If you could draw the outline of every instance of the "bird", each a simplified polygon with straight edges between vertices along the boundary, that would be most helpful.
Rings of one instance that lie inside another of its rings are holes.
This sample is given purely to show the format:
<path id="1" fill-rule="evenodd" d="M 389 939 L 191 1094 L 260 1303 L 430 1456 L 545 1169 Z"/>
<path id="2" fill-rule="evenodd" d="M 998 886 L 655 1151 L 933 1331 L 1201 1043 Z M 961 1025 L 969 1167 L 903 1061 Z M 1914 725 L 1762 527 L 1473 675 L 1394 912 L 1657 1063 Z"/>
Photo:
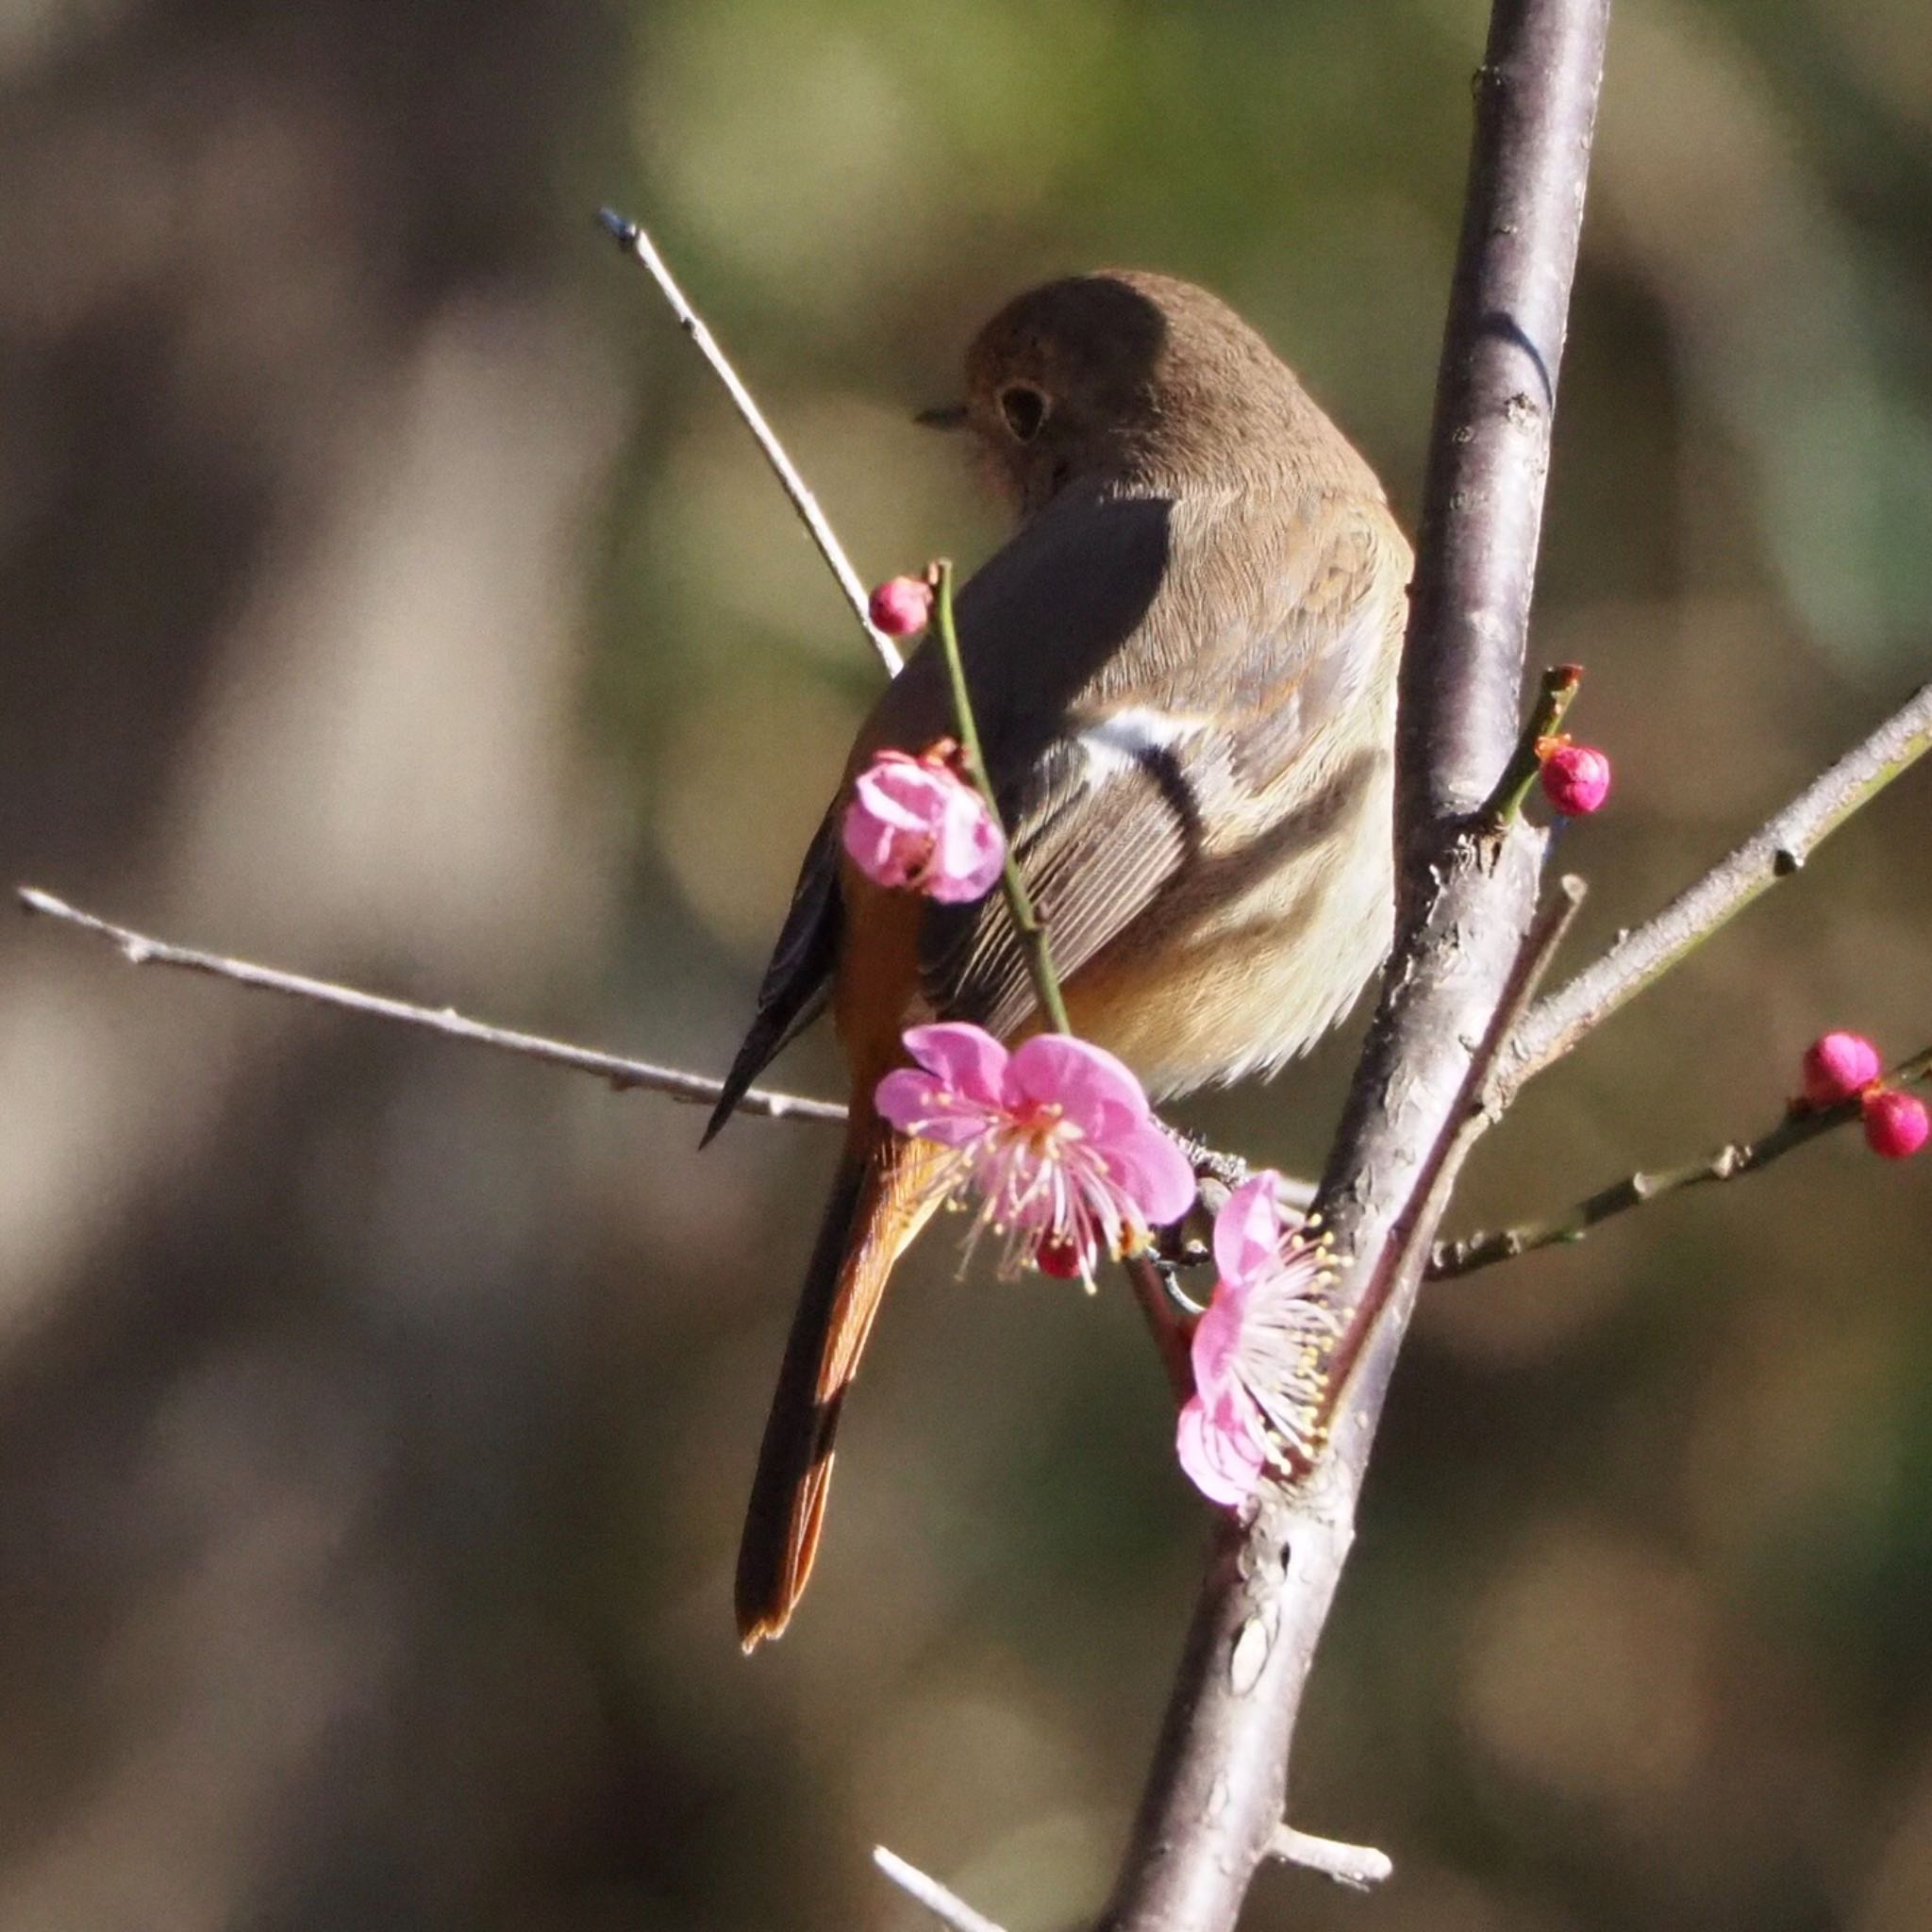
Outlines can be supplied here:
<path id="1" fill-rule="evenodd" d="M 1009 300 L 969 344 L 963 397 L 919 419 L 967 436 L 1015 517 L 1010 536 L 960 588 L 956 629 L 992 791 L 1054 950 L 1073 1031 L 1125 1061 L 1155 1101 L 1274 1071 L 1341 1019 L 1387 954 L 1393 924 L 1393 713 L 1412 554 L 1374 471 L 1256 330 L 1207 290 L 1159 273 L 1108 270 L 1049 280 Z M 838 1424 L 892 1268 L 932 1211 L 932 1145 L 893 1132 L 872 1102 L 880 1078 L 908 1061 L 904 1029 L 937 1019 L 972 1021 L 1009 1043 L 1041 1025 L 1023 950 L 1000 895 L 955 907 L 874 884 L 841 854 L 839 828 L 853 777 L 882 749 L 920 754 L 955 731 L 942 659 L 926 639 L 860 724 L 840 788 L 808 848 L 745 1036 L 705 1135 L 708 1141 L 767 1063 L 829 1005 L 852 1085 L 846 1135 L 788 1340 L 757 1464 L 735 1577 L 738 1631 L 747 1653 L 786 1630 L 820 1547 Z"/>

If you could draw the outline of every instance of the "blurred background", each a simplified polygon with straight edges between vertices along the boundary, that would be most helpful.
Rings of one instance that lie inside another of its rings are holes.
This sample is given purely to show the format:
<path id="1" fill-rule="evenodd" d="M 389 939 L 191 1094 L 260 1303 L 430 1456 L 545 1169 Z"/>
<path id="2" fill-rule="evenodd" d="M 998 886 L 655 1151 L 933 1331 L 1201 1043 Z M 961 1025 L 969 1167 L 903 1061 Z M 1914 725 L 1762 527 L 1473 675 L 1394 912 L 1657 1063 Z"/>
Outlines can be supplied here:
<path id="1" fill-rule="evenodd" d="M 878 673 L 747 440 L 641 276 L 591 225 L 603 200 L 648 222 L 765 404 L 868 576 L 988 550 L 1000 530 L 957 452 L 910 427 L 991 307 L 1047 273 L 1130 262 L 1206 280 L 1255 320 L 1371 455 L 1412 521 L 1485 9 L 1474 1 L 682 0 L 576 8 L 345 0 L 0 0 L 0 873 L 173 936 L 715 1072 L 727 1060 L 804 843 Z M 928 1253 L 896 1296 L 849 1420 L 827 1549 L 793 1634 L 749 1663 L 732 1640 L 728 1568 L 766 1397 L 833 1146 L 825 1127 L 742 1121 L 700 1160 L 694 1111 L 565 1074 L 124 964 L 77 934 L 0 923 L 0 1923 L 11 1932 L 920 1925 L 866 1862 L 882 1840 L 1021 1932 L 1079 1924 L 1105 1894 L 1150 1748 L 1204 1547 L 1154 1362 L 1124 1295 L 995 1284 Z M 1591 1241 L 1435 1293 L 1406 1360 L 1294 1763 L 1296 1824 L 1386 1846 L 1399 1876 L 1368 1900 L 1291 1871 L 1263 1874 L 1250 1924 L 1439 1932 L 1645 1927 L 1922 1932 L 1932 1918 L 1932 1163 L 1886 1169 L 1845 1135 L 1759 1179 L 1660 1205 Z M 1617 756 L 1616 808 L 1565 842 L 1595 889 L 1572 963 L 1654 906 L 1897 702 L 1932 661 L 1932 13 L 1921 0 L 1620 0 L 1568 366 L 1534 651 L 1591 666 L 1578 728 Z M 1477 1159 L 1451 1227 L 1518 1216 L 1775 1120 L 1812 1035 L 1846 1024 L 1905 1054 L 1932 1031 L 1926 769 L 1532 1092 Z M 1320 1160 L 1355 1033 L 1274 1084 L 1182 1110 L 1218 1141 L 1302 1171 Z M 782 1084 L 832 1091 L 818 1040 L 782 1063 Z"/>

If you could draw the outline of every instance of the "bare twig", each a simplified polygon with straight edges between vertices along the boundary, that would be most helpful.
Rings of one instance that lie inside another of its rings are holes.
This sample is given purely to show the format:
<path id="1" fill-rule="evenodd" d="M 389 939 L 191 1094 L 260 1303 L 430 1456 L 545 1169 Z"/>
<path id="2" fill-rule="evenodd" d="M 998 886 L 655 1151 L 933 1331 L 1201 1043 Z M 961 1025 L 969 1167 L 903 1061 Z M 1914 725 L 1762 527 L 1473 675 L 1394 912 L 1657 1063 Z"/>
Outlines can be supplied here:
<path id="1" fill-rule="evenodd" d="M 1485 814 L 1500 825 L 1507 823 L 1521 808 L 1541 770 L 1542 741 L 1555 735 L 1579 691 L 1583 674 L 1580 666 L 1570 664 L 1551 668 L 1544 674 L 1537 704 L 1520 738 L 1515 754 L 1502 774 Z"/>
<path id="2" fill-rule="evenodd" d="M 1284 1816 L 1289 1749 L 1310 1665 L 1352 1537 L 1355 1505 L 1426 1249 L 1464 1150 L 1490 1113 L 1481 1056 L 1500 1046 L 1499 1026 L 1550 937 L 1532 928 L 1544 835 L 1519 816 L 1500 829 L 1481 822 L 1519 735 L 1518 697 L 1556 392 L 1609 0 L 1495 0 L 1477 92 L 1477 126 L 1457 268 L 1440 375 L 1412 616 L 1402 673 L 1398 798 L 1401 881 L 1396 948 L 1318 1203 L 1347 1269 L 1338 1290 L 1344 1313 L 1381 1307 L 1341 1391 L 1328 1453 L 1293 1491 L 1265 1484 L 1249 1523 L 1223 1520 L 1124 1870 L 1105 1924 L 1111 1932 L 1227 1932 Z"/>
<path id="3" fill-rule="evenodd" d="M 1726 858 L 1648 922 L 1624 936 L 1602 958 L 1542 1000 L 1529 1015 L 1505 1058 L 1502 1073 L 1506 1102 L 1530 1079 L 1574 1049 L 1584 1037 L 1688 956 L 1690 951 L 1777 881 L 1795 873 L 1835 829 L 1932 748 L 1932 684 L 1927 685 Z"/>
<path id="4" fill-rule="evenodd" d="M 431 1008 L 344 986 L 158 940 L 113 924 L 35 888 L 20 887 L 16 895 L 23 909 L 86 930 L 114 944 L 130 963 L 177 969 L 368 1017 L 416 1027 L 444 1037 L 587 1073 L 606 1080 L 617 1091 L 649 1090 L 692 1105 L 713 1106 L 723 1089 L 719 1081 L 679 1070 L 615 1056 L 470 1019 L 448 1008 Z M 769 1118 L 840 1122 L 846 1116 L 841 1104 L 755 1089 L 740 1102 L 741 1110 Z"/>
<path id="5" fill-rule="evenodd" d="M 1338 1418 L 1361 1397 L 1352 1376 L 1391 1305 L 1400 1302 L 1403 1309 L 1392 1326 L 1403 1328 L 1423 1272 L 1427 1238 L 1445 1208 L 1457 1172 L 1474 1140 L 1501 1117 L 1497 1074 L 1506 1048 L 1582 905 L 1587 890 L 1581 878 L 1565 874 L 1517 949 L 1492 1015 L 1462 1075 L 1461 1086 L 1436 1136 L 1415 1169 L 1409 1210 L 1393 1224 L 1375 1273 L 1358 1275 L 1347 1303 L 1349 1315 L 1331 1359 L 1329 1407 L 1323 1433 L 1335 1435 Z"/>
<path id="6" fill-rule="evenodd" d="M 1170 1295 L 1156 1258 L 1144 1254 L 1124 1257 L 1122 1265 L 1146 1323 L 1177 1405 L 1186 1402 L 1193 1392 L 1193 1374 L 1191 1360 L 1189 1329 Z"/>
<path id="7" fill-rule="evenodd" d="M 1352 1890 L 1366 1890 L 1389 1878 L 1394 1868 L 1389 1855 L 1374 1847 L 1353 1844 L 1300 1831 L 1284 1824 L 1278 1827 L 1269 1845 L 1270 1856 L 1321 1874 Z"/>
<path id="8" fill-rule="evenodd" d="M 870 621 L 866 591 L 808 486 L 789 458 L 758 405 L 679 287 L 646 231 L 608 208 L 600 210 L 598 220 L 620 246 L 635 256 L 654 280 L 681 326 L 725 390 L 830 570 L 889 676 L 896 675 L 904 663 L 892 641 Z"/>
<path id="9" fill-rule="evenodd" d="M 1825 1109 L 1792 1109 L 1774 1127 L 1751 1141 L 1729 1143 L 1702 1158 L 1677 1167 L 1635 1172 L 1554 1216 L 1436 1244 L 1427 1272 L 1427 1279 L 1452 1279 L 1551 1245 L 1578 1242 L 1599 1223 L 1690 1187 L 1731 1180 L 1757 1172 L 1814 1139 L 1860 1119 L 1860 1104 L 1855 1099 Z M 1932 1047 L 1893 1068 L 1887 1079 L 1894 1086 L 1932 1078 Z"/>
<path id="10" fill-rule="evenodd" d="M 874 1846 L 874 1861 L 883 1874 L 954 1932 L 1001 1932 L 1001 1928 L 940 1883 L 885 1847 Z"/>

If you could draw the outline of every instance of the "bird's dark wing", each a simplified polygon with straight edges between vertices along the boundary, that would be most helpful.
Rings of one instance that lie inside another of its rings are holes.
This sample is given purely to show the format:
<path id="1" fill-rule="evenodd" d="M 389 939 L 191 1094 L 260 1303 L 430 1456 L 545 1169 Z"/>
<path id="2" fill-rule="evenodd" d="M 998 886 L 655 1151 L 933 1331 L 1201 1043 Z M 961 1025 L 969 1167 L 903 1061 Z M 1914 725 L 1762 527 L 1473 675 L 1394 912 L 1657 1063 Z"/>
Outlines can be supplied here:
<path id="1" fill-rule="evenodd" d="M 708 1144 L 768 1063 L 820 1013 L 828 999 L 841 932 L 843 909 L 839 886 L 836 814 L 828 814 L 808 848 L 781 932 L 760 985 L 754 1020 L 733 1061 L 700 1144 Z"/>
<path id="2" fill-rule="evenodd" d="M 990 751 L 1016 855 L 1048 935 L 1058 974 L 1067 980 L 1145 911 L 1164 888 L 1232 825 L 1258 833 L 1316 784 L 1320 729 L 1384 671 L 1400 613 L 1407 557 L 1392 553 L 1385 517 L 1363 505 L 1331 503 L 1304 524 L 1302 540 L 1276 543 L 1270 581 L 1244 617 L 1214 637 L 1188 635 L 1200 619 L 1182 567 L 1091 689 L 1061 712 L 1058 734 L 1017 774 Z M 922 955 L 926 990 L 935 1009 L 1008 1037 L 1036 1003 L 1024 958 L 1000 894 L 965 908 L 934 907 L 927 915 Z M 1309 764 L 1307 787 L 1297 788 L 1295 767 Z"/>

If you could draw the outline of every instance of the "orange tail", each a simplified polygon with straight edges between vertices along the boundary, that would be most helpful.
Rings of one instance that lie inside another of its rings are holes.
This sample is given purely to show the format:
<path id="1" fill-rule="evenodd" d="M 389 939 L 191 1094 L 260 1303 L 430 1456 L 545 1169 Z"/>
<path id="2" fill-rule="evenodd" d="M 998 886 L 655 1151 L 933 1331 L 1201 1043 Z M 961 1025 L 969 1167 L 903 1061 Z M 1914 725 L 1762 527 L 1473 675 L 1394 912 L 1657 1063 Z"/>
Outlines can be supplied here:
<path id="1" fill-rule="evenodd" d="M 797 1306 L 762 1443 L 741 1543 L 736 1580 L 736 1613 L 745 1651 L 782 1633 L 808 1582 L 822 1530 L 838 1423 L 892 1267 L 931 1213 L 932 1202 L 921 1197 L 934 1150 L 894 1133 L 875 1119 L 855 1118 Z"/>

